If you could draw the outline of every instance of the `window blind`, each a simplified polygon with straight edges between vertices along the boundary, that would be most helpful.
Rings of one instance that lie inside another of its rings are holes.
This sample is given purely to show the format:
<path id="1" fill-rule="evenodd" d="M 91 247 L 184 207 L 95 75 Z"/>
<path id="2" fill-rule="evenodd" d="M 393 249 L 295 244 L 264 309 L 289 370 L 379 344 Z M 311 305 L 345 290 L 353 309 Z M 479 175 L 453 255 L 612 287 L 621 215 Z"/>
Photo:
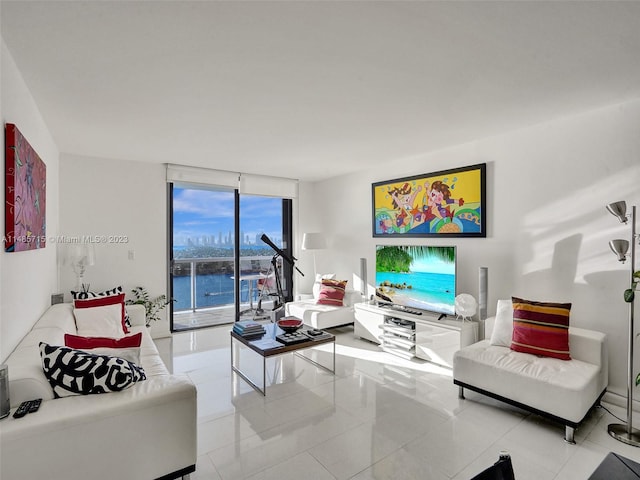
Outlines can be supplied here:
<path id="1" fill-rule="evenodd" d="M 167 182 L 178 183 L 189 183 L 223 187 L 238 188 L 240 194 L 258 195 L 294 199 L 298 197 L 298 180 L 280 177 L 242 173 L 171 164 L 167 164 Z"/>
<path id="2" fill-rule="evenodd" d="M 229 187 L 234 189 L 238 188 L 240 173 L 202 168 L 170 164 L 167 164 L 167 169 L 166 176 L 167 182 L 176 183 L 187 183 L 200 184 L 214 186 Z"/>

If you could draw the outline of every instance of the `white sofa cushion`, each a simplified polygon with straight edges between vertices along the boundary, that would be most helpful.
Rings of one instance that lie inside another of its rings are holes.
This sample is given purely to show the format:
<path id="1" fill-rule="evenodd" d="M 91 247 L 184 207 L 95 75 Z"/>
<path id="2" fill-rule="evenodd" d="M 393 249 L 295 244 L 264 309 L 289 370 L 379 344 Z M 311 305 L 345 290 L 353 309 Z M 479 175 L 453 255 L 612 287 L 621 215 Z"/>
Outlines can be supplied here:
<path id="1" fill-rule="evenodd" d="M 497 310 L 493 330 L 491 333 L 490 341 L 491 345 L 510 347 L 513 333 L 513 306 L 511 298 L 506 300 L 498 300 L 497 305 Z"/>
<path id="2" fill-rule="evenodd" d="M 45 401 L 54 399 L 53 391 L 45 376 L 40 363 L 34 364 L 26 364 L 16 361 L 19 357 L 28 357 L 26 355 L 19 355 L 28 349 L 24 349 L 14 359 L 15 352 L 7 363 L 10 375 L 10 400 L 11 408 L 17 407 L 24 401 L 41 398 Z M 37 351 L 39 347 L 29 347 Z M 31 352 L 28 356 L 33 357 Z"/>
<path id="3" fill-rule="evenodd" d="M 64 345 L 64 330 L 54 327 L 45 327 L 41 328 L 35 328 L 26 335 L 15 350 L 5 361 L 9 368 L 10 392 L 10 402 L 12 409 L 24 401 L 42 397 L 44 401 L 54 399 L 53 392 L 44 374 L 40 360 L 39 343 L 43 342 L 60 345 Z M 71 309 L 67 309 L 68 314 L 73 318 Z M 44 325 L 53 325 L 48 320 Z M 75 323 L 71 319 L 71 324 L 75 327 Z M 62 321 L 63 325 L 70 323 Z M 56 309 L 61 312 L 65 309 Z M 54 316 L 46 316 L 50 319 Z M 40 326 L 39 321 L 36 326 Z"/>
<path id="4" fill-rule="evenodd" d="M 43 328 L 38 328 L 30 331 L 21 341 L 18 348 L 21 349 L 25 347 L 38 347 L 39 343 L 43 341 L 53 344 L 64 345 L 64 336 L 66 332 L 60 328 L 52 327 L 47 327 Z"/>
<path id="5" fill-rule="evenodd" d="M 321 288 L 321 283 L 323 279 L 335 279 L 336 275 L 332 273 L 328 273 L 330 274 L 316 274 L 315 280 L 312 289 L 313 298 L 316 300 L 320 297 L 319 296 Z"/>
<path id="6" fill-rule="evenodd" d="M 55 327 L 69 333 L 76 331 L 76 326 L 73 314 L 73 303 L 61 303 L 49 307 L 40 318 L 34 327 L 34 329 L 38 329 L 46 327 Z"/>

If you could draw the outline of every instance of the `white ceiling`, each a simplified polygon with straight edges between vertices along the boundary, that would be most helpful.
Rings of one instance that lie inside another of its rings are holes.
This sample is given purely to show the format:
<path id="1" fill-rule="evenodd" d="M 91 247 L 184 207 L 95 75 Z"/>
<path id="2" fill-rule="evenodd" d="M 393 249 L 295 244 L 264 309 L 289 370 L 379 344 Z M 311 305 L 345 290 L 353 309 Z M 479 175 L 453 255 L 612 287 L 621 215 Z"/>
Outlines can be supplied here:
<path id="1" fill-rule="evenodd" d="M 62 152 L 99 157 L 175 163 L 312 180 L 322 179 L 424 154 L 438 149 L 571 114 L 640 97 L 640 2 L 553 2 L 531 1 L 502 2 L 304 1 L 192 1 L 1 1 L 0 8 L 2 35 Z"/>

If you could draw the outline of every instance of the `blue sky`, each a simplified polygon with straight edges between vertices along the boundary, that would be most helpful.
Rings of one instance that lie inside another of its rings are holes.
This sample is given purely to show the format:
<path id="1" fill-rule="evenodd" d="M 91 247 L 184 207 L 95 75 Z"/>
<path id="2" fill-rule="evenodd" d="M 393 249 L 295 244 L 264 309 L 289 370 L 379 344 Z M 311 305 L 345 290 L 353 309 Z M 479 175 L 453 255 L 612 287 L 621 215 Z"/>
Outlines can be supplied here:
<path id="1" fill-rule="evenodd" d="M 178 246 L 184 244 L 183 239 L 214 235 L 217 242 L 220 231 L 224 237 L 233 231 L 234 213 L 234 195 L 232 191 L 214 191 L 205 189 L 183 188 L 174 186 L 173 192 L 174 230 L 174 245 Z M 282 199 L 278 198 L 251 196 L 243 195 L 240 202 L 241 218 L 240 230 L 245 236 L 249 236 L 251 242 L 254 242 L 255 236 L 264 232 L 277 244 L 280 244 L 282 233 Z"/>

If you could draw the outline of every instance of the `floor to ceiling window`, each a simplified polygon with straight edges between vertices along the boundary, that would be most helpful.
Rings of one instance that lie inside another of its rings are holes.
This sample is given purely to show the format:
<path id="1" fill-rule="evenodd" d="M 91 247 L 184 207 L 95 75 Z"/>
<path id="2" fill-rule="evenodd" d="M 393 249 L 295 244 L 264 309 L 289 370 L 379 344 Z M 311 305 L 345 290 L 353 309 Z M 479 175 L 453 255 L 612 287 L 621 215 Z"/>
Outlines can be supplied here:
<path id="1" fill-rule="evenodd" d="M 284 265 L 281 257 L 268 242 L 291 255 L 291 200 L 282 198 L 258 195 L 240 195 L 237 189 L 180 183 L 169 183 L 170 220 L 169 285 L 172 299 L 171 330 L 176 331 L 234 322 L 237 319 L 271 318 L 281 302 L 291 300 L 291 270 Z"/>

